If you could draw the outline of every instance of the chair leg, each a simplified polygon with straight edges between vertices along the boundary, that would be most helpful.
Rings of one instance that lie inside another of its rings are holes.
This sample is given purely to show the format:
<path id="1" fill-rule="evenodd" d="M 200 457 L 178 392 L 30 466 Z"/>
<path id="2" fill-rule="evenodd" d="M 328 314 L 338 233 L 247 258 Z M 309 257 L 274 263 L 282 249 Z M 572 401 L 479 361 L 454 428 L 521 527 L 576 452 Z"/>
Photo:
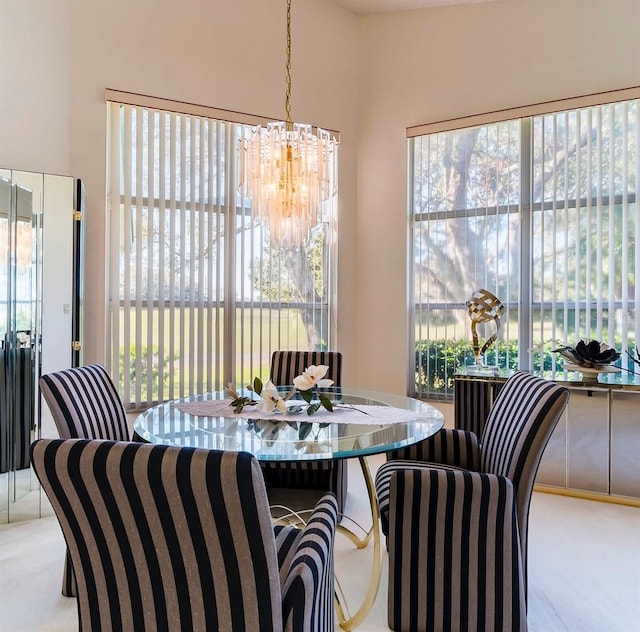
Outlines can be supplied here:
<path id="1" fill-rule="evenodd" d="M 65 562 L 63 571 L 62 590 L 62 595 L 68 597 L 77 597 L 77 588 L 74 570 L 68 550 L 67 551 L 65 557 Z"/>

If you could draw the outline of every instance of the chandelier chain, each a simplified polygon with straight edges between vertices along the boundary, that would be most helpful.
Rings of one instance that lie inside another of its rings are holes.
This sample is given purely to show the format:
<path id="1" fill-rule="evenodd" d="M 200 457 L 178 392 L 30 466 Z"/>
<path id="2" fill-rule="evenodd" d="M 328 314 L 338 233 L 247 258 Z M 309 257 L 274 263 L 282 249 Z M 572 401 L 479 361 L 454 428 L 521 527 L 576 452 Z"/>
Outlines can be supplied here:
<path id="1" fill-rule="evenodd" d="M 291 108 L 290 104 L 291 92 L 291 0 L 287 0 L 287 24 L 286 28 L 287 32 L 286 47 L 286 90 L 285 101 L 286 125 L 289 130 L 293 129 L 293 124 L 291 116 Z"/>
<path id="2" fill-rule="evenodd" d="M 270 122 L 263 126 L 257 126 L 243 142 L 246 154 L 241 166 L 240 178 L 243 194 L 247 192 L 252 200 L 252 210 L 268 227 L 270 242 L 281 247 L 297 249 L 305 247 L 315 227 L 323 221 L 324 213 L 321 204 L 335 195 L 335 147 L 337 143 L 327 131 L 306 124 L 294 123 L 291 114 L 292 79 L 291 74 L 292 24 L 292 0 L 286 0 L 287 5 L 286 22 L 286 67 L 285 120 Z"/>

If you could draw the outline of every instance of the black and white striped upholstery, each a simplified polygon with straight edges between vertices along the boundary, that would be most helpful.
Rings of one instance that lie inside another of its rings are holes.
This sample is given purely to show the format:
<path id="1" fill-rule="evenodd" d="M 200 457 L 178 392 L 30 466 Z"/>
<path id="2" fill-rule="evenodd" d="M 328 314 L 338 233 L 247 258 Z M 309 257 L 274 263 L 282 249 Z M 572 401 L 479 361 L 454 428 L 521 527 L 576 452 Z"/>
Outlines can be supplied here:
<path id="1" fill-rule="evenodd" d="M 325 351 L 276 351 L 272 353 L 270 369 L 270 379 L 277 386 L 287 386 L 293 384 L 293 378 L 303 373 L 306 368 L 312 365 L 316 366 L 324 365 L 329 367 L 325 378 L 333 380 L 335 387 L 341 386 L 342 364 L 342 356 L 341 352 Z"/>
<path id="2" fill-rule="evenodd" d="M 454 427 L 474 432 L 477 436 L 481 436 L 493 403 L 504 382 L 499 382 L 489 378 L 466 378 L 455 376 L 454 381 Z"/>
<path id="3" fill-rule="evenodd" d="M 50 409 L 60 437 L 67 438 L 106 439 L 117 441 L 129 440 L 130 434 L 122 401 L 112 380 L 104 367 L 98 364 L 68 369 L 43 375 L 39 381 L 41 392 Z M 70 558 L 67 553 L 63 574 L 62 594 L 71 597 L 76 595 L 75 581 Z"/>
<path id="4" fill-rule="evenodd" d="M 347 464 L 343 459 L 334 461 L 296 462 L 261 462 L 267 487 L 326 490 L 335 492 L 338 502 L 339 512 L 343 513 L 346 502 L 347 490 Z M 270 379 L 277 386 L 288 386 L 293 384 L 293 379 L 304 372 L 307 367 L 312 366 L 325 365 L 329 367 L 326 378 L 333 380 L 335 387 L 341 387 L 342 354 L 338 352 L 275 351 L 271 357 Z"/>
<path id="5" fill-rule="evenodd" d="M 487 420 L 479 446 L 473 433 L 460 430 L 444 430 L 411 451 L 394 454 L 407 460 L 389 460 L 377 471 L 376 482 L 384 531 L 388 535 L 389 565 L 388 622 L 393 629 L 402 631 L 476 629 L 512 631 L 526 629 L 527 536 L 529 507 L 536 473 L 546 444 L 568 401 L 568 389 L 553 382 L 518 371 L 505 384 L 498 395 Z M 406 459 L 412 454 L 428 456 L 431 462 Z M 412 588 L 406 595 L 401 589 L 408 581 Z"/>
<path id="6" fill-rule="evenodd" d="M 335 497 L 328 493 L 317 505 L 305 528 L 273 527 L 262 474 L 257 462 L 251 454 L 138 443 L 75 439 L 42 439 L 31 444 L 33 466 L 56 512 L 76 570 L 80 630 L 152 630 L 301 631 L 322 632 L 334 630 L 333 546 L 337 516 Z"/>
<path id="7" fill-rule="evenodd" d="M 131 439 L 123 404 L 115 386 L 104 366 L 96 364 L 83 367 L 73 368 L 43 375 L 39 382 L 42 393 L 51 411 L 61 438 L 74 438 L 107 439 L 121 441 Z"/>

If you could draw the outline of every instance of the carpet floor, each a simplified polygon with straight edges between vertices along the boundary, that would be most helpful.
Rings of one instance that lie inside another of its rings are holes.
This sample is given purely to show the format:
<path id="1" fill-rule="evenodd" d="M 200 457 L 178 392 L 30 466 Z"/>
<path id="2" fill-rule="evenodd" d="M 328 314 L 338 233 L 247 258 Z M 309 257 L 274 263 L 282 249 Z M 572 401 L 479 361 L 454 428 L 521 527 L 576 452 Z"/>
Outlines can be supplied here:
<path id="1" fill-rule="evenodd" d="M 640 508 L 535 492 L 533 497 L 530 519 L 529 550 L 529 598 L 528 621 L 530 632 L 640 632 Z M 0 524 L 0 632 L 72 632 L 78 629 L 75 599 L 62 598 L 60 590 L 65 547 L 59 526 L 45 500 L 43 504 L 43 518 Z M 344 536 L 338 536 L 336 543 L 336 574 L 353 612 L 366 592 L 371 569 L 372 546 L 358 551 Z M 366 492 L 358 463 L 349 463 L 349 488 L 348 511 L 359 523 L 370 524 Z M 383 571 L 377 598 L 370 613 L 358 630 L 362 632 L 386 631 L 387 555 L 383 547 Z M 370 464 L 374 470 L 381 461 L 380 457 L 373 457 Z"/>

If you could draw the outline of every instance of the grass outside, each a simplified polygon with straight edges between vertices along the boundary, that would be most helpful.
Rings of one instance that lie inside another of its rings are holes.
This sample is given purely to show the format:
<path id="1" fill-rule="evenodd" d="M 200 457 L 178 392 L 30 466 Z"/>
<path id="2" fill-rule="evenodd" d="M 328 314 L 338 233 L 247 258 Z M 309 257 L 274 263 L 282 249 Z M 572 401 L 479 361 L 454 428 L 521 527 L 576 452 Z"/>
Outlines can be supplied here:
<path id="1" fill-rule="evenodd" d="M 129 367 L 124 367 L 125 353 L 124 346 L 120 346 L 118 357 L 120 384 L 125 384 L 125 369 L 129 378 L 131 402 L 162 401 L 206 391 L 219 390 L 224 387 L 224 377 L 221 373 L 224 357 L 225 323 L 223 309 L 196 310 L 186 307 L 182 309 L 169 309 L 142 309 L 139 320 L 134 310 L 120 310 L 119 323 L 121 338 L 127 335 L 131 341 L 129 349 Z M 306 349 L 308 344 L 305 327 L 298 309 L 236 309 L 235 334 L 235 385 L 241 386 L 251 383 L 255 376 L 268 380 L 271 351 L 277 349 Z M 160 366 L 163 370 L 163 379 L 160 385 Z M 149 363 L 152 367 L 149 381 Z M 142 374 L 139 380 L 138 369 Z"/>

